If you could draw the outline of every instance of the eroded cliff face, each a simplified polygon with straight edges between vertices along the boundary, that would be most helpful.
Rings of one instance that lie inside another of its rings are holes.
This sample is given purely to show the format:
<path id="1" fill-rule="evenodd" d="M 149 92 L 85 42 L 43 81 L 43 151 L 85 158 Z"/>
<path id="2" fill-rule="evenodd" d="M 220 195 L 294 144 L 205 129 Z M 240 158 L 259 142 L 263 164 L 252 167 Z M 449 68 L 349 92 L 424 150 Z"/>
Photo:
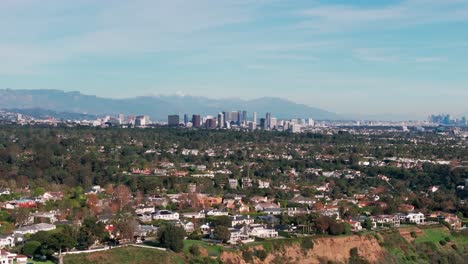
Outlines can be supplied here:
<path id="1" fill-rule="evenodd" d="M 266 253 L 268 253 L 266 258 L 262 260 L 257 257 L 253 257 L 250 262 L 255 264 L 272 263 L 279 263 L 283 264 L 290 263 L 298 263 L 311 264 L 326 263 L 330 261 L 337 263 L 347 263 L 350 258 L 350 252 L 352 248 L 357 248 L 359 256 L 372 263 L 381 263 L 385 259 L 386 253 L 373 236 L 355 236 L 345 237 L 330 237 L 313 239 L 314 245 L 313 249 L 305 250 L 298 244 L 285 245 L 282 249 Z M 223 263 L 248 263 L 244 258 L 243 254 L 240 250 L 239 252 L 223 252 L 220 258 Z M 249 251 L 262 250 L 262 246 L 249 247 Z"/>

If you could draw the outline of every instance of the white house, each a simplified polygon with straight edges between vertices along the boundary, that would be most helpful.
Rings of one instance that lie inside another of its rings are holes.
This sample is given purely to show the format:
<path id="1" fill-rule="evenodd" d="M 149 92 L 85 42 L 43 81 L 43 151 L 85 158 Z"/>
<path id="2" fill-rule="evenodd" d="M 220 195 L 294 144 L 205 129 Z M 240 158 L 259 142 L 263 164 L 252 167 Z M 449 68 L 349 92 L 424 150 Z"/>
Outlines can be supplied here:
<path id="1" fill-rule="evenodd" d="M 179 220 L 179 215 L 177 212 L 173 212 L 166 210 L 161 210 L 154 213 L 152 214 L 153 218 L 153 220 L 165 220 L 170 221 L 175 220 Z"/>
<path id="2" fill-rule="evenodd" d="M 15 259 L 16 259 L 17 255 L 18 254 L 7 252 L 9 251 L 1 250 L 0 251 L 0 264 L 13 264 Z"/>
<path id="3" fill-rule="evenodd" d="M 264 238 L 271 238 L 278 237 L 278 232 L 274 229 L 269 229 L 260 224 L 250 224 L 252 225 L 245 226 L 241 228 L 241 231 L 250 236 Z"/>
<path id="4" fill-rule="evenodd" d="M 424 224 L 425 220 L 425 218 L 424 214 L 420 213 L 410 213 L 406 215 L 406 220 L 411 223 L 414 223 L 418 225 L 420 224 Z"/>
<path id="5" fill-rule="evenodd" d="M 266 189 L 270 188 L 270 183 L 271 182 L 267 181 L 258 180 L 258 188 L 262 189 Z"/>
<path id="6" fill-rule="evenodd" d="M 183 217 L 185 218 L 194 219 L 203 219 L 205 218 L 205 214 L 202 212 L 189 212 L 187 213 L 183 213 Z"/>
<path id="7" fill-rule="evenodd" d="M 228 243 L 233 244 L 244 243 L 253 242 L 254 240 L 249 238 L 249 236 L 250 235 L 246 234 L 239 229 L 233 228 L 229 228 L 230 234 L 230 238 L 228 242 Z"/>
<path id="8" fill-rule="evenodd" d="M 358 232 L 362 230 L 362 227 L 360 222 L 358 221 L 348 220 L 344 222 L 348 223 L 351 227 L 351 231 L 354 232 Z"/>
<path id="9" fill-rule="evenodd" d="M 11 235 L 0 235 L 0 248 L 10 247 L 14 247 L 15 245 L 14 241 L 15 241 L 14 237 Z"/>
<path id="10" fill-rule="evenodd" d="M 14 233 L 17 234 L 23 234 L 21 235 L 30 234 L 34 234 L 40 231 L 48 231 L 55 230 L 56 228 L 56 226 L 52 224 L 42 223 L 38 223 L 40 224 L 36 224 L 28 226 L 21 227 L 15 230 Z"/>
<path id="11" fill-rule="evenodd" d="M 207 216 L 227 216 L 229 212 L 220 210 L 213 209 L 215 210 L 211 210 L 206 213 Z"/>
<path id="12" fill-rule="evenodd" d="M 250 218 L 250 215 L 245 216 L 237 215 L 235 216 L 231 216 L 230 218 L 232 227 L 236 226 L 249 225 L 254 223 L 254 218 Z"/>
<path id="13" fill-rule="evenodd" d="M 187 221 L 183 221 L 185 222 L 181 222 L 181 224 L 184 229 L 187 233 L 191 233 L 195 230 L 195 226 L 193 222 Z"/>

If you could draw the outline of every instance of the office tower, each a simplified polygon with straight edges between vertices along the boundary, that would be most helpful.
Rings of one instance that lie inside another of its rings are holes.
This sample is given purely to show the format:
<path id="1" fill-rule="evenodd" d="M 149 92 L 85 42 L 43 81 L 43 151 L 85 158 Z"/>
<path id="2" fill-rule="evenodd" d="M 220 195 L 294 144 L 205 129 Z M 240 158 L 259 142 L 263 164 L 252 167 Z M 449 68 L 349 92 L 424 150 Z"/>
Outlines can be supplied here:
<path id="1" fill-rule="evenodd" d="M 147 116 L 137 116 L 135 119 L 135 126 L 145 126 L 149 124 L 149 117 Z"/>
<path id="2" fill-rule="evenodd" d="M 222 112 L 223 114 L 223 127 L 227 127 L 228 122 L 229 124 L 230 117 L 229 112 L 224 112 L 226 111 Z"/>
<path id="3" fill-rule="evenodd" d="M 235 123 L 236 121 L 237 123 L 238 117 L 238 112 L 234 111 L 231 112 L 231 117 L 230 121 Z"/>
<path id="4" fill-rule="evenodd" d="M 255 112 L 253 112 L 252 121 L 253 123 L 257 123 L 257 113 Z"/>
<path id="5" fill-rule="evenodd" d="M 254 122 L 250 122 L 249 125 L 249 130 L 254 131 L 252 130 L 256 130 L 256 123 Z"/>
<path id="6" fill-rule="evenodd" d="M 119 124 L 123 124 L 125 122 L 124 115 L 122 114 L 118 114 L 118 118 L 117 116 L 118 122 Z"/>
<path id="7" fill-rule="evenodd" d="M 306 125 L 309 126 L 313 127 L 315 125 L 315 121 L 311 118 L 307 118 L 306 121 Z"/>
<path id="8" fill-rule="evenodd" d="M 266 129 L 271 129 L 271 113 L 267 112 L 266 114 L 265 125 Z"/>
<path id="9" fill-rule="evenodd" d="M 168 118 L 168 126 L 178 126 L 180 121 L 179 115 L 169 115 Z"/>
<path id="10" fill-rule="evenodd" d="M 264 130 L 268 129 L 267 128 L 266 123 L 266 119 L 264 118 L 260 118 L 260 128 Z"/>
<path id="11" fill-rule="evenodd" d="M 206 122 L 205 124 L 207 129 L 215 129 L 216 127 L 216 120 L 213 118 L 208 118 L 207 117 Z"/>
<path id="12" fill-rule="evenodd" d="M 271 119 L 270 117 L 270 129 L 274 129 L 277 125 L 277 118 L 272 117 Z"/>
<path id="13" fill-rule="evenodd" d="M 242 123 L 242 118 L 243 120 L 242 114 L 242 113 L 243 112 L 239 111 L 237 113 L 237 124 L 239 127 Z"/>
<path id="14" fill-rule="evenodd" d="M 201 119 L 200 115 L 193 115 L 192 118 L 192 126 L 196 128 L 200 128 L 201 124 Z"/>
<path id="15" fill-rule="evenodd" d="M 247 123 L 247 111 L 244 110 L 242 113 L 242 124 L 246 125 Z"/>
<path id="16" fill-rule="evenodd" d="M 127 119 L 127 124 L 134 125 L 135 125 L 136 120 L 135 116 L 128 116 Z"/>
<path id="17" fill-rule="evenodd" d="M 223 128 L 224 126 L 224 117 L 223 113 L 218 113 L 218 125 L 217 123 L 218 128 Z"/>
<path id="18" fill-rule="evenodd" d="M 189 123 L 189 118 L 187 114 L 184 114 L 184 125 L 187 126 L 188 121 Z"/>

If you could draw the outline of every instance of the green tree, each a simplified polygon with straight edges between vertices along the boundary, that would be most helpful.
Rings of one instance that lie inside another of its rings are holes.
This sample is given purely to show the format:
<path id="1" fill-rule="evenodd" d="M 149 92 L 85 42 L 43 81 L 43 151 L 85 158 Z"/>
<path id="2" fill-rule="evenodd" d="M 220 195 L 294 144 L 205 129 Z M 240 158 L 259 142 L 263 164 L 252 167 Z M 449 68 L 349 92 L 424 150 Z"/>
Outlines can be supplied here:
<path id="1" fill-rule="evenodd" d="M 38 251 L 41 246 L 41 242 L 32 240 L 26 242 L 23 247 L 22 249 L 22 253 L 27 256 L 31 257 L 35 255 Z"/>
<path id="2" fill-rule="evenodd" d="M 172 250 L 175 252 L 181 252 L 183 249 L 183 240 L 185 236 L 185 231 L 183 228 L 174 226 L 175 225 L 167 225 L 162 227 L 159 233 L 159 241 L 162 246 Z"/>
<path id="3" fill-rule="evenodd" d="M 214 237 L 215 239 L 220 240 L 225 243 L 225 242 L 229 241 L 230 237 L 230 232 L 227 227 L 223 226 L 216 226 L 214 229 L 213 234 L 214 232 Z"/>

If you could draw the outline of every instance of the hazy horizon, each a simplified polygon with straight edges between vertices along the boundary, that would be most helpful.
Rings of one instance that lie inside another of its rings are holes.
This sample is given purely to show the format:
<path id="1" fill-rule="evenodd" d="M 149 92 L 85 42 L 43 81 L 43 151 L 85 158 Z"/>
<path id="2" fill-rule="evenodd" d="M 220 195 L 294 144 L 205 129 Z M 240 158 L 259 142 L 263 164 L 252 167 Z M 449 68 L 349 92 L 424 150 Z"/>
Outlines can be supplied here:
<path id="1" fill-rule="evenodd" d="M 209 0 L 189 1 L 92 1 L 25 0 L 21 1 L 5 0 L 0 2 L 0 28 L 3 36 L 0 42 L 0 70 L 1 88 L 22 89 L 58 89 L 109 98 L 123 98 L 161 94 L 183 94 L 213 98 L 239 98 L 247 100 L 263 97 L 278 97 L 340 114 L 374 116 L 406 116 L 410 119 L 424 119 L 431 113 L 449 113 L 455 116 L 468 114 L 466 103 L 468 99 L 468 1 L 459 0 L 355 1 L 296 1 L 258 0 L 222 1 Z"/>

